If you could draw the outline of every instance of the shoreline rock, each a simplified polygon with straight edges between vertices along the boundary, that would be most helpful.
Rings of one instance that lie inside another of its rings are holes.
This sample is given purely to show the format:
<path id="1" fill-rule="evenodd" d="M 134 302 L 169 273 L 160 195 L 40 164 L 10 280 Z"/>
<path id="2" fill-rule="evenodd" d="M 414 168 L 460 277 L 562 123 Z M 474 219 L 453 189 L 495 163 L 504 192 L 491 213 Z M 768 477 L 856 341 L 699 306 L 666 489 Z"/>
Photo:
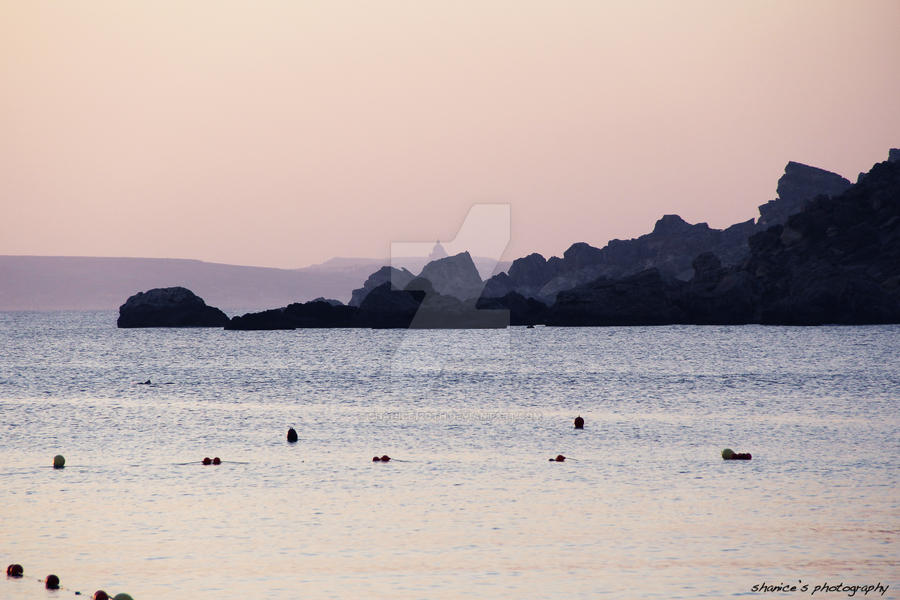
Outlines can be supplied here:
<path id="1" fill-rule="evenodd" d="M 224 327 L 229 320 L 226 314 L 218 308 L 208 306 L 203 299 L 184 287 L 171 287 L 167 288 L 156 288 L 133 295 L 120 307 L 117 322 L 118 328 L 177 327 Z"/>

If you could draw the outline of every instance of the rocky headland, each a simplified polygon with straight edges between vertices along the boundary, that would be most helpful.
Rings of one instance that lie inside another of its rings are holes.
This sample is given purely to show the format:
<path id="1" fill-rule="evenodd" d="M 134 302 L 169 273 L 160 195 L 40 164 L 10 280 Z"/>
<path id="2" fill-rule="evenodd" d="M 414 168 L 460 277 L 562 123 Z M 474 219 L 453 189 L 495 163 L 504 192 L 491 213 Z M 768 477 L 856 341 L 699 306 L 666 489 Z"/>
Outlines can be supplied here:
<path id="1" fill-rule="evenodd" d="M 900 160 L 878 163 L 855 184 L 836 195 L 818 195 L 784 223 L 774 225 L 749 237 L 749 255 L 737 265 L 725 266 L 714 253 L 705 252 L 693 260 L 694 275 L 688 282 L 666 277 L 656 268 L 618 279 L 604 277 L 560 293 L 552 306 L 548 307 L 545 323 L 552 325 L 748 324 L 799 325 L 900 323 Z"/>
<path id="2" fill-rule="evenodd" d="M 331 327 L 398 328 L 486 328 L 539 324 L 573 326 L 760 323 L 790 325 L 900 323 L 900 150 L 891 150 L 887 161 L 860 175 L 856 184 L 828 171 L 790 161 L 777 185 L 778 198 L 759 206 L 759 217 L 719 230 L 702 223 L 690 224 L 676 215 L 663 215 L 649 234 L 630 240 L 612 240 L 603 249 L 576 242 L 559 258 L 532 254 L 514 261 L 508 271 L 483 282 L 468 251 L 452 256 L 435 255 L 419 274 L 385 265 L 370 275 L 361 288 L 355 289 L 348 305 L 324 298 L 229 318 L 183 288 L 166 288 L 132 296 L 120 310 L 119 327 L 168 326 L 223 326 L 229 330 Z"/>

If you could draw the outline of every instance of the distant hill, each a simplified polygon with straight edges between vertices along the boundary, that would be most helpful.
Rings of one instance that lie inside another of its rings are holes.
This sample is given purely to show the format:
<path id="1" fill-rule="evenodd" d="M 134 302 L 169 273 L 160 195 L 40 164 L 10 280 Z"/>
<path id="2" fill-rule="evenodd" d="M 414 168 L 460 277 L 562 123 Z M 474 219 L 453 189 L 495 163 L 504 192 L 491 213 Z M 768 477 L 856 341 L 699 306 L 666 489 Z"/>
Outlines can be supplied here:
<path id="1" fill-rule="evenodd" d="M 335 258 L 320 264 L 298 269 L 282 269 L 222 264 L 184 259 L 25 256 L 0 255 L 0 310 L 99 310 L 116 309 L 131 295 L 154 288 L 180 286 L 190 289 L 212 305 L 232 313 L 249 311 L 310 300 L 321 297 L 349 301 L 353 289 L 358 288 L 376 267 L 389 263 L 389 259 Z M 400 258 L 393 262 L 414 267 L 421 263 L 415 271 L 421 270 L 428 258 Z M 487 269 L 485 277 L 495 272 L 492 260 L 476 258 L 476 265 Z"/>

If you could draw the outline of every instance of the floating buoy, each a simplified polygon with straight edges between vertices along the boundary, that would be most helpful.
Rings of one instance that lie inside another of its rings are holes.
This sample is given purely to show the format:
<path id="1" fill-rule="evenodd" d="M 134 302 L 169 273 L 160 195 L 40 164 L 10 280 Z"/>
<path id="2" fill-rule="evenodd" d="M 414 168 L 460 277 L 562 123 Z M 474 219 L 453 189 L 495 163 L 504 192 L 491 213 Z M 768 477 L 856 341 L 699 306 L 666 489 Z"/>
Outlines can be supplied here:
<path id="1" fill-rule="evenodd" d="M 45 582 L 45 588 L 47 589 L 54 590 L 59 589 L 59 579 L 56 575 L 51 574 L 46 577 Z"/>
<path id="2" fill-rule="evenodd" d="M 125 593 L 119 593 L 119 594 L 114 595 L 113 600 L 133 600 L 133 599 L 129 594 Z"/>
<path id="3" fill-rule="evenodd" d="M 551 462 L 563 462 L 567 459 L 566 458 L 565 456 L 560 454 L 553 458 L 547 459 Z"/>
<path id="4" fill-rule="evenodd" d="M 218 465 L 221 464 L 221 459 L 218 457 L 214 457 L 212 461 L 213 466 L 214 465 Z"/>
<path id="5" fill-rule="evenodd" d="M 287 434 L 287 441 L 290 443 L 294 443 L 298 441 L 298 437 L 297 433 L 295 429 L 291 427 L 288 431 Z"/>
<path id="6" fill-rule="evenodd" d="M 727 448 L 722 451 L 722 458 L 725 460 L 751 460 L 753 456 L 749 453 L 735 453 L 731 448 Z"/>
<path id="7" fill-rule="evenodd" d="M 206 457 L 202 460 L 202 464 L 204 465 L 208 465 L 212 464 L 212 459 L 208 457 Z"/>
<path id="8" fill-rule="evenodd" d="M 96 590 L 92 597 L 92 600 L 109 600 L 109 596 L 108 595 L 105 591 L 101 590 Z"/>
<path id="9" fill-rule="evenodd" d="M 65 460 L 64 456 L 60 455 L 56 455 L 53 460 L 53 467 L 56 469 L 60 469 L 64 468 L 65 464 Z"/>
<path id="10" fill-rule="evenodd" d="M 384 462 L 388 462 L 392 459 L 387 455 L 383 455 L 381 458 L 381 461 Z"/>
<path id="11" fill-rule="evenodd" d="M 373 462 L 379 462 L 381 461 L 381 457 L 377 456 L 374 456 L 372 459 Z"/>
<path id="12" fill-rule="evenodd" d="M 577 429 L 583 429 L 584 427 L 584 420 L 581 416 L 577 416 L 574 421 L 574 428 Z"/>
<path id="13" fill-rule="evenodd" d="M 23 577 L 23 567 L 19 564 L 10 564 L 7 569 L 6 573 L 8 577 L 19 578 Z"/>

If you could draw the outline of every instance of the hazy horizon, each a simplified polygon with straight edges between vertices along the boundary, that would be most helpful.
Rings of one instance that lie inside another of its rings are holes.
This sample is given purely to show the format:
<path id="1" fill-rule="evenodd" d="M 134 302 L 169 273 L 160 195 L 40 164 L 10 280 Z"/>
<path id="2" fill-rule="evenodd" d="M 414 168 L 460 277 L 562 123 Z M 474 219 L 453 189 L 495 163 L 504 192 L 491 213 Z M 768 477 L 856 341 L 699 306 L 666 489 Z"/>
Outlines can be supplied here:
<path id="1" fill-rule="evenodd" d="M 392 243 L 452 240 L 473 203 L 509 203 L 512 235 L 502 259 L 509 260 L 534 252 L 558 256 L 575 241 L 599 246 L 649 233 L 658 217 L 671 212 L 718 229 L 757 216 L 756 206 L 776 197 L 775 183 L 791 160 L 839 173 L 852 181 L 900 144 L 900 76 L 900 3 L 893 0 L 842 1 L 692 2 L 531 2 L 443 3 L 221 2 L 90 3 L 0 2 L 0 204 L 0 255 L 170 258 L 280 268 L 300 268 L 338 257 L 389 257 Z"/>

